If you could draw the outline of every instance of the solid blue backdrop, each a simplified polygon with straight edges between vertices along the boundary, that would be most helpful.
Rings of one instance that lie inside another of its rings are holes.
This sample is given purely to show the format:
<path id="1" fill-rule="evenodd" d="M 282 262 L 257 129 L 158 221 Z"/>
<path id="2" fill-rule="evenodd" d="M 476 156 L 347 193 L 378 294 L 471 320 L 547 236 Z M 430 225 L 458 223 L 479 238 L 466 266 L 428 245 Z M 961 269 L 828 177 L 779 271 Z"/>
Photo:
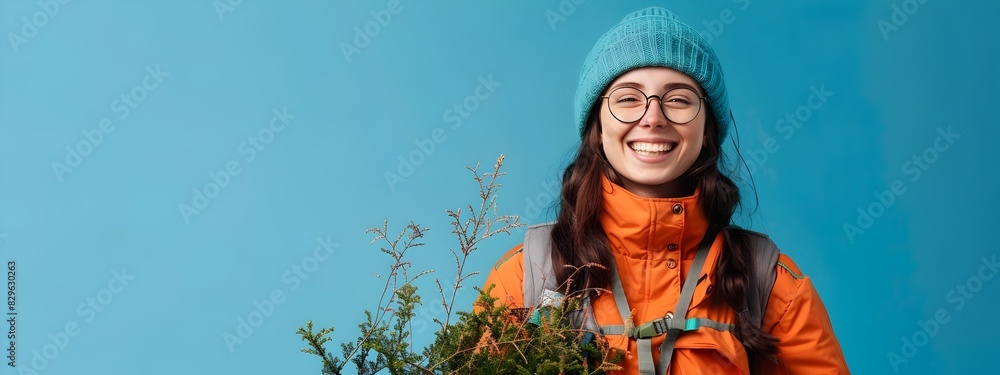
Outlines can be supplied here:
<path id="1" fill-rule="evenodd" d="M 417 344 L 427 344 L 434 330 L 430 318 L 442 318 L 431 278 L 448 282 L 455 269 L 448 249 L 456 246 L 444 211 L 474 202 L 478 194 L 465 166 L 481 162 L 486 170 L 501 153 L 507 155 L 499 210 L 532 223 L 550 220 L 556 183 L 578 140 L 572 118 L 572 100 L 582 61 L 599 36 L 629 12 L 653 3 L 580 1 L 545 2 L 317 1 L 115 1 L 15 0 L 0 4 L 0 207 L 0 254 L 16 264 L 17 370 L 5 365 L 0 373 L 99 374 L 319 373 L 321 365 L 294 332 L 307 321 L 336 328 L 333 344 L 354 340 L 365 309 L 374 310 L 381 284 L 371 273 L 384 273 L 389 262 L 364 231 L 387 220 L 393 232 L 412 220 L 429 228 L 426 246 L 411 253 L 416 270 L 435 269 L 420 281 L 425 304 L 420 310 Z M 724 66 L 738 132 L 732 132 L 755 179 L 739 223 L 769 233 L 814 281 L 830 313 L 851 369 L 856 373 L 992 373 L 997 333 L 996 247 L 992 241 L 997 184 L 986 143 L 996 138 L 1000 51 L 991 22 L 1000 8 L 996 2 L 915 0 L 805 3 L 749 0 L 661 3 L 710 39 Z M 502 253 L 519 242 L 518 235 L 494 237 L 470 258 L 469 268 L 485 273 Z M 458 307 L 470 306 L 481 273 L 459 293 Z"/>

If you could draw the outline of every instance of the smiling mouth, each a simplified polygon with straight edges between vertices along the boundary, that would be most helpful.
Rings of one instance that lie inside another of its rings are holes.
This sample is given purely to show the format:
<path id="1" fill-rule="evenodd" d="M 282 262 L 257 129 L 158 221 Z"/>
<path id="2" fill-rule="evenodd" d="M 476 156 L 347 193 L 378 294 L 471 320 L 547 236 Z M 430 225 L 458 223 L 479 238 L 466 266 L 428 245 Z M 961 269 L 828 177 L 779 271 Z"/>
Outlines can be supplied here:
<path id="1" fill-rule="evenodd" d="M 633 142 L 628 144 L 631 149 L 641 156 L 658 156 L 667 154 L 677 146 L 676 142 L 659 143 L 639 142 Z"/>

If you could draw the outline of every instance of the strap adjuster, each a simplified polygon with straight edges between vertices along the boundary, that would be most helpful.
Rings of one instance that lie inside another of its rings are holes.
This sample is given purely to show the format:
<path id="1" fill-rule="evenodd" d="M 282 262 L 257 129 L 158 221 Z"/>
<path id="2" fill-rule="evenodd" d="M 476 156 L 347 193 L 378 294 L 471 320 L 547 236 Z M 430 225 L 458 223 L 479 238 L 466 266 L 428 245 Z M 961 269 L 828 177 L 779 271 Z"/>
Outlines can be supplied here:
<path id="1" fill-rule="evenodd" d="M 675 320 L 672 313 L 668 313 L 665 317 L 645 323 L 634 328 L 627 336 L 636 339 L 649 339 L 666 333 L 671 330 L 686 331 L 695 331 L 703 326 L 701 318 L 690 318 L 686 319 L 682 322 L 679 320 Z"/>
<path id="2" fill-rule="evenodd" d="M 654 320 L 640 325 L 634 328 L 628 335 L 630 337 L 636 339 L 649 339 L 666 333 L 676 325 L 673 321 L 674 317 L 672 313 L 667 313 L 664 318 Z"/>

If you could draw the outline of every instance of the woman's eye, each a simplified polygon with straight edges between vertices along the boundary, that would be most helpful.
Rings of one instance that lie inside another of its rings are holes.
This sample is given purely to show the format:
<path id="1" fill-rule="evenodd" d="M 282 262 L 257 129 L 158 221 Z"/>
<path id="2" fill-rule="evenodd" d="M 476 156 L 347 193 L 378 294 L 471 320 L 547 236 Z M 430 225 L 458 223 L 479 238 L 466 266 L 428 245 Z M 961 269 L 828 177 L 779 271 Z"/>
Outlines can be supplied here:
<path id="1" fill-rule="evenodd" d="M 622 103 L 637 102 L 638 100 L 637 98 L 633 97 L 622 97 L 617 100 L 618 103 Z"/>

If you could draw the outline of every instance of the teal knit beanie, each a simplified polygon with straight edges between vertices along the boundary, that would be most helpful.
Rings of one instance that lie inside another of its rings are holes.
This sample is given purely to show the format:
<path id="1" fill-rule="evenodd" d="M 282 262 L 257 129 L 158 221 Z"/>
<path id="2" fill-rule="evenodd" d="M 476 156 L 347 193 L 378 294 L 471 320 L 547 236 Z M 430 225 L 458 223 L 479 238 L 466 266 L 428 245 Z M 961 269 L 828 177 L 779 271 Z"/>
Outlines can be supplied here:
<path id="1" fill-rule="evenodd" d="M 649 66 L 656 66 L 672 68 L 682 72 L 693 78 L 703 89 L 720 129 L 720 140 L 725 137 L 731 122 L 727 91 L 720 62 L 707 41 L 694 29 L 678 20 L 671 11 L 659 7 L 649 7 L 630 14 L 600 38 L 585 60 L 575 98 L 575 113 L 580 135 L 582 136 L 589 112 L 606 86 L 620 75 L 632 69 Z"/>

